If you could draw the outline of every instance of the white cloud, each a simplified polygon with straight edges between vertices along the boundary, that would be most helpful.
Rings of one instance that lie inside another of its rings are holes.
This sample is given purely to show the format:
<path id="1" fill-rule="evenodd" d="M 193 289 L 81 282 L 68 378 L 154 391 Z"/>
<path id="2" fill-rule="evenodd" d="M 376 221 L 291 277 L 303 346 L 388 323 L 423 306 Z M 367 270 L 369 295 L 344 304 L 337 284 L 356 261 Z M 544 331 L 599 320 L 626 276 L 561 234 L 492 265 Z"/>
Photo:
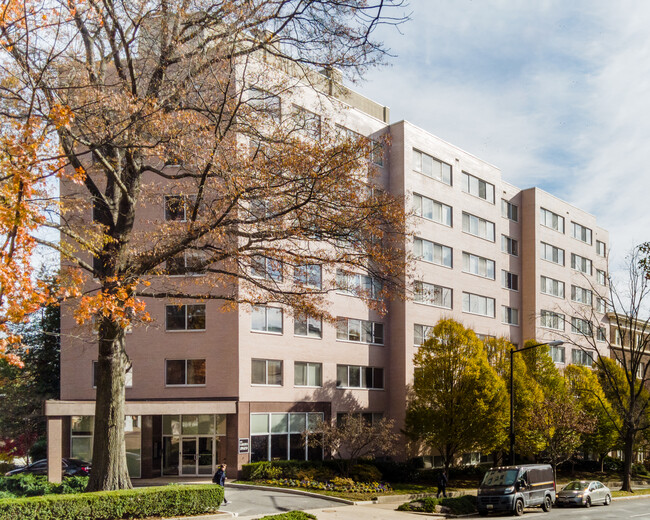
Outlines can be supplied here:
<path id="1" fill-rule="evenodd" d="M 650 117 L 650 41 L 646 35 L 650 20 L 650 4 L 631 2 L 584 1 L 571 3 L 556 1 L 537 2 L 445 0 L 410 0 L 414 19 L 401 27 L 403 35 L 386 26 L 379 35 L 398 57 L 388 61 L 392 66 L 372 71 L 358 90 L 391 108 L 392 121 L 406 119 L 499 167 L 505 180 L 523 188 L 536 185 L 596 215 L 601 226 L 610 231 L 614 269 L 632 246 L 650 238 L 650 217 L 645 200 L 650 191 L 650 175 L 645 170 L 650 164 Z"/>

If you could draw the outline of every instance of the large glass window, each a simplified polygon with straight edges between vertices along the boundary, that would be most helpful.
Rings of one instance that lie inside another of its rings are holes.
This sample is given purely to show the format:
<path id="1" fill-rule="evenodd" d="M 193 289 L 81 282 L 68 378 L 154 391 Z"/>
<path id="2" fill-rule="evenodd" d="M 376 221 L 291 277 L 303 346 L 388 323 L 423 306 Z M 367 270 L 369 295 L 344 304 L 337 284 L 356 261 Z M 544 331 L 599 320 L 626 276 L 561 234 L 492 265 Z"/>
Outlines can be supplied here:
<path id="1" fill-rule="evenodd" d="M 565 346 L 551 346 L 549 352 L 553 362 L 558 363 L 565 364 Z"/>
<path id="2" fill-rule="evenodd" d="M 414 201 L 414 210 L 415 214 L 426 219 L 451 227 L 452 225 L 452 207 L 424 196 L 418 194 L 414 194 L 413 203 Z"/>
<path id="3" fill-rule="evenodd" d="M 252 371 L 251 380 L 252 384 L 280 386 L 283 384 L 283 362 L 280 360 L 254 359 L 252 361 Z"/>
<path id="4" fill-rule="evenodd" d="M 546 328 L 563 331 L 565 327 L 564 325 L 565 321 L 565 316 L 562 314 L 547 310 L 541 310 L 541 326 Z"/>
<path id="5" fill-rule="evenodd" d="M 564 234 L 564 217 L 544 208 L 540 208 L 540 222 L 543 226 L 548 227 L 557 231 Z"/>
<path id="6" fill-rule="evenodd" d="M 495 318 L 495 299 L 484 296 L 463 292 L 463 312 L 491 317 Z"/>
<path id="7" fill-rule="evenodd" d="M 575 222 L 571 222 L 571 236 L 574 238 L 590 245 L 592 244 L 592 230 Z"/>
<path id="8" fill-rule="evenodd" d="M 463 231 L 472 235 L 494 242 L 495 240 L 495 227 L 494 223 L 479 217 L 463 212 L 462 217 L 463 227 Z"/>
<path id="9" fill-rule="evenodd" d="M 572 349 L 572 363 L 577 365 L 592 366 L 593 362 L 593 355 L 589 352 L 584 351 L 581 349 Z"/>
<path id="10" fill-rule="evenodd" d="M 494 185 L 463 171 L 463 191 L 472 195 L 480 198 L 494 204 L 495 200 L 495 192 Z"/>
<path id="11" fill-rule="evenodd" d="M 544 276 L 541 276 L 540 281 L 541 291 L 542 293 L 562 298 L 564 298 L 565 290 L 565 286 L 564 282 Z"/>
<path id="12" fill-rule="evenodd" d="M 337 318 L 337 339 L 342 340 L 382 345 L 384 344 L 384 327 L 382 323 L 356 319 L 346 318 Z"/>
<path id="13" fill-rule="evenodd" d="M 304 336 L 316 338 L 322 338 L 322 319 L 304 315 L 296 315 L 294 318 L 294 334 L 297 336 Z"/>
<path id="14" fill-rule="evenodd" d="M 206 326 L 206 306 L 203 304 L 196 304 L 192 305 L 166 305 L 166 331 L 205 330 Z"/>
<path id="15" fill-rule="evenodd" d="M 512 238 L 502 234 L 502 251 L 509 254 L 514 256 L 518 256 L 518 241 Z"/>
<path id="16" fill-rule="evenodd" d="M 495 261 L 490 259 L 478 256 L 467 252 L 463 252 L 463 272 L 472 274 L 494 280 L 495 278 Z"/>
<path id="17" fill-rule="evenodd" d="M 598 284 L 605 286 L 607 283 L 607 276 L 606 272 L 602 270 L 596 269 L 596 279 Z"/>
<path id="18" fill-rule="evenodd" d="M 187 251 L 166 261 L 166 273 L 171 276 L 185 276 L 202 274 L 205 270 L 204 257 L 201 253 L 196 252 Z"/>
<path id="19" fill-rule="evenodd" d="M 452 180 L 451 165 L 434 158 L 431 156 L 415 149 L 413 151 L 413 156 L 414 170 L 449 185 L 452 185 Z"/>
<path id="20" fill-rule="evenodd" d="M 322 387 L 322 363 L 296 362 L 294 364 L 294 386 L 303 386 Z"/>
<path id="21" fill-rule="evenodd" d="M 603 241 L 596 240 L 596 251 L 597 255 L 604 257 L 606 256 L 606 245 Z"/>
<path id="22" fill-rule="evenodd" d="M 168 360 L 166 361 L 166 377 L 165 381 L 167 386 L 178 386 L 205 385 L 206 381 L 206 359 L 188 359 Z"/>
<path id="23" fill-rule="evenodd" d="M 324 418 L 324 414 L 316 412 L 306 413 L 256 413 L 250 415 L 251 453 L 250 462 L 255 462 L 271 460 L 323 460 L 323 448 L 317 448 L 310 444 L 310 439 L 317 434 L 312 433 Z"/>
<path id="24" fill-rule="evenodd" d="M 514 273 L 502 270 L 502 287 L 514 291 L 518 291 L 518 275 Z"/>
<path id="25" fill-rule="evenodd" d="M 422 345 L 430 336 L 433 329 L 433 326 L 418 324 L 414 324 L 414 345 L 418 347 Z"/>
<path id="26" fill-rule="evenodd" d="M 414 238 L 414 253 L 416 257 L 422 260 L 447 267 L 452 267 L 453 261 L 452 248 L 426 240 L 419 238 Z"/>
<path id="27" fill-rule="evenodd" d="M 336 277 L 336 283 L 337 291 L 345 294 L 373 299 L 379 299 L 384 286 L 381 281 L 368 275 L 355 273 L 349 273 L 337 268 Z"/>
<path id="28" fill-rule="evenodd" d="M 506 306 L 502 306 L 502 322 L 506 324 L 513 325 L 519 325 L 518 309 Z"/>
<path id="29" fill-rule="evenodd" d="M 518 220 L 518 206 L 511 203 L 503 199 L 502 200 L 502 216 L 515 222 L 519 221 Z"/>
<path id="30" fill-rule="evenodd" d="M 322 283 L 322 269 L 321 265 L 315 264 L 310 264 L 306 265 L 296 266 L 294 269 L 294 283 L 308 288 L 321 289 Z"/>
<path id="31" fill-rule="evenodd" d="M 275 281 L 279 282 L 282 281 L 282 262 L 263 256 L 257 255 L 252 257 L 251 258 L 251 276 L 255 278 Z"/>
<path id="32" fill-rule="evenodd" d="M 592 261 L 589 259 L 576 254 L 571 253 L 571 265 L 572 269 L 579 271 L 585 274 L 592 275 Z"/>
<path id="33" fill-rule="evenodd" d="M 271 333 L 282 334 L 283 330 L 283 318 L 282 309 L 278 308 L 258 305 L 252 307 L 251 324 L 251 330 L 261 332 L 269 332 Z"/>
<path id="34" fill-rule="evenodd" d="M 337 388 L 381 389 L 384 389 L 384 372 L 383 368 L 351 365 L 337 365 Z"/>
<path id="35" fill-rule="evenodd" d="M 592 305 L 593 299 L 593 294 L 591 290 L 583 288 L 578 286 L 572 285 L 571 288 L 571 298 L 573 302 L 582 303 L 588 305 Z"/>
<path id="36" fill-rule="evenodd" d="M 564 256 L 565 252 L 563 249 L 559 248 L 547 243 L 541 242 L 540 246 L 541 248 L 541 258 L 548 261 L 564 266 Z"/>
<path id="37" fill-rule="evenodd" d="M 572 317 L 572 332 L 575 333 L 584 335 L 588 336 L 592 336 L 593 332 L 592 322 L 578 317 Z"/>
<path id="38" fill-rule="evenodd" d="M 414 301 L 425 304 L 448 309 L 452 309 L 453 289 L 419 281 L 414 282 Z"/>

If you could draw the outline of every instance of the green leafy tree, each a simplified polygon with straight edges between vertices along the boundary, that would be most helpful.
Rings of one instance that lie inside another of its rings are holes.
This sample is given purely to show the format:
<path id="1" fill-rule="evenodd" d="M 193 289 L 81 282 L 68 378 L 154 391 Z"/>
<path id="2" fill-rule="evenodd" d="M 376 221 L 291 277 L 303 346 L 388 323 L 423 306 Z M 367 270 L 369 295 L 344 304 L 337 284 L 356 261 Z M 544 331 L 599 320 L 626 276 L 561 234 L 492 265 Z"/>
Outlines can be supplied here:
<path id="1" fill-rule="evenodd" d="M 543 450 L 543 441 L 539 431 L 533 427 L 532 419 L 540 403 L 545 398 L 541 387 L 533 377 L 529 374 L 528 367 L 522 355 L 516 354 L 513 358 L 514 417 L 514 422 L 516 430 L 515 447 L 517 453 L 531 456 Z M 504 383 L 509 395 L 510 389 L 510 353 L 514 346 L 504 337 L 488 339 L 485 343 L 486 352 L 490 363 Z M 505 450 L 509 449 L 507 437 L 500 449 Z"/>
<path id="2" fill-rule="evenodd" d="M 587 452 L 598 454 L 602 473 L 604 470 L 604 460 L 607 454 L 619 446 L 619 432 L 621 424 L 620 418 L 616 413 L 606 396 L 595 372 L 584 366 L 570 365 L 563 371 L 568 384 L 569 392 L 579 400 L 579 406 L 594 422 L 594 430 L 585 436 L 582 448 Z"/>
<path id="3" fill-rule="evenodd" d="M 489 363 L 483 344 L 470 329 L 464 327 L 455 320 L 442 320 L 434 327 L 430 338 L 419 349 L 413 360 L 417 367 L 412 394 L 407 407 L 405 430 L 408 436 L 423 442 L 440 453 L 447 471 L 457 457 L 463 453 L 475 451 L 489 452 L 503 445 L 506 437 L 507 413 L 507 393 L 504 382 Z"/>

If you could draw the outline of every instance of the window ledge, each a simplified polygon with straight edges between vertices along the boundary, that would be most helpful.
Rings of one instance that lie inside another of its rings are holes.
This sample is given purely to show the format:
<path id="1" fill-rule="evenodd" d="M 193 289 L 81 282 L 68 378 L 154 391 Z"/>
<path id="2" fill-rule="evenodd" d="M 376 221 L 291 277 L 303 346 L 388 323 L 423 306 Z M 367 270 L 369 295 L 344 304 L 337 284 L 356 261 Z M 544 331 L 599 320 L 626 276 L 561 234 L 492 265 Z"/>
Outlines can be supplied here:
<path id="1" fill-rule="evenodd" d="M 384 347 L 385 343 L 379 344 L 381 343 L 371 343 L 359 341 L 350 340 L 346 340 L 337 338 L 336 340 L 337 342 L 354 344 L 359 345 L 373 346 L 377 346 Z"/>
<path id="2" fill-rule="evenodd" d="M 283 334 L 283 332 L 275 332 L 269 331 L 255 330 L 251 329 L 250 332 L 252 333 L 269 335 L 278 336 L 282 336 Z"/>
<path id="3" fill-rule="evenodd" d="M 173 330 L 165 329 L 165 332 L 173 333 L 192 332 L 204 332 L 206 331 L 205 327 L 204 329 L 175 329 Z"/>

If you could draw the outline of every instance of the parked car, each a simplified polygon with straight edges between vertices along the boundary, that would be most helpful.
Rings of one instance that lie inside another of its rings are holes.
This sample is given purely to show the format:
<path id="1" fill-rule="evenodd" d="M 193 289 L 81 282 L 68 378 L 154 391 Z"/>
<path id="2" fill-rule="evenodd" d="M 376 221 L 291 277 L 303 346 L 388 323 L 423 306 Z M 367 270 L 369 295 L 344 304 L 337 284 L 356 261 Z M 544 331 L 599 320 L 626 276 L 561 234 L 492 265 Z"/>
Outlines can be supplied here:
<path id="1" fill-rule="evenodd" d="M 525 507 L 539 506 L 546 512 L 550 511 L 555 500 L 555 485 L 554 474 L 551 466 L 547 464 L 525 464 L 521 465 L 491 468 L 485 475 L 477 492 L 477 505 L 479 515 L 486 516 L 491 512 L 510 512 L 518 516 L 523 515 Z"/>
<path id="2" fill-rule="evenodd" d="M 80 476 L 88 476 L 91 468 L 91 464 L 87 462 L 77 459 L 63 458 L 62 463 L 63 477 Z M 42 459 L 32 463 L 32 464 L 12 470 L 4 474 L 7 476 L 25 473 L 26 474 L 47 475 L 47 459 Z"/>
<path id="3" fill-rule="evenodd" d="M 576 481 L 569 482 L 557 495 L 556 502 L 557 507 L 562 507 L 566 505 L 579 505 L 589 507 L 594 504 L 602 503 L 604 505 L 609 505 L 612 499 L 610 489 L 599 481 Z"/>

